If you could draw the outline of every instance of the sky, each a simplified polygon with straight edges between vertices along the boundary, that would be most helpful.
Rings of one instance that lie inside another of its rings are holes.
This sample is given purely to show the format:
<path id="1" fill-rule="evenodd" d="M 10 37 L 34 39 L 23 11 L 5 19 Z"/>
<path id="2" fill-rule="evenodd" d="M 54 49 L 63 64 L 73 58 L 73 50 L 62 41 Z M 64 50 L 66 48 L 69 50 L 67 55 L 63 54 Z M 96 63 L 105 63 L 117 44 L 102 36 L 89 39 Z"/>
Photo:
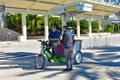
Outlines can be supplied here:
<path id="1" fill-rule="evenodd" d="M 109 0 L 112 2 L 120 2 L 120 0 Z"/>
<path id="2" fill-rule="evenodd" d="M 108 1 L 113 2 L 120 2 L 120 0 L 99 0 L 97 1 L 101 1 L 110 2 Z"/>

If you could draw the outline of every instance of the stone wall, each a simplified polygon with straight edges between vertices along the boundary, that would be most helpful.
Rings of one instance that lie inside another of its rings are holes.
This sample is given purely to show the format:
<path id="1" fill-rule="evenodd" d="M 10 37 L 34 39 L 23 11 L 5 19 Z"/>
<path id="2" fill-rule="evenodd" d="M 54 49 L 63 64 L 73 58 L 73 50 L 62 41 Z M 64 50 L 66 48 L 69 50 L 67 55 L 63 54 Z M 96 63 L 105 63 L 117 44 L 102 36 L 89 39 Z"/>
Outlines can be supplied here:
<path id="1" fill-rule="evenodd" d="M 4 28 L 3 32 L 4 30 L 3 35 L 4 33 L 4 40 L 8 40 L 8 35 L 10 32 L 11 36 L 11 40 L 18 40 L 18 36 L 22 35 L 21 34 L 12 30 L 8 29 L 9 28 Z M 1 29 L 0 31 L 0 40 L 1 38 Z"/>

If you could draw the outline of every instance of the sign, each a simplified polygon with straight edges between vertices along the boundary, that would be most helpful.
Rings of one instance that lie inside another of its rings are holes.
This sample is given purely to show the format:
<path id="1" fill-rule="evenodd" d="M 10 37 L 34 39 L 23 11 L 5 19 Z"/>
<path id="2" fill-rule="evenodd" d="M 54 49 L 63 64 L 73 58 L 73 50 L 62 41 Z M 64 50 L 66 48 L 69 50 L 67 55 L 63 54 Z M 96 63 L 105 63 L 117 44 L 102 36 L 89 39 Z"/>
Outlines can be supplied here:
<path id="1" fill-rule="evenodd" d="M 53 15 L 58 15 L 66 13 L 72 14 L 71 13 L 73 14 L 74 12 L 74 14 L 84 12 L 91 12 L 92 10 L 92 5 L 90 4 L 88 4 L 80 2 L 75 2 L 67 4 L 61 6 L 55 7 L 50 9 L 50 13 Z"/>
<path id="2" fill-rule="evenodd" d="M 63 11 L 68 12 L 75 11 L 77 8 L 77 6 L 70 6 L 64 9 L 66 10 Z"/>

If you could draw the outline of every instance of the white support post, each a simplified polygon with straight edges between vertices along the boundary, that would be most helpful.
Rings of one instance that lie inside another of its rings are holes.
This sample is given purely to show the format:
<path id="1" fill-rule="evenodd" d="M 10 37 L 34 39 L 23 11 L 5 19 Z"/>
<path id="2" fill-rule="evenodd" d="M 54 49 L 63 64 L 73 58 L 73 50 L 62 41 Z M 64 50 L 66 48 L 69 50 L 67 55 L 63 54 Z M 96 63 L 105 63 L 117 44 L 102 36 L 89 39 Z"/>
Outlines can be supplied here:
<path id="1" fill-rule="evenodd" d="M 101 36 L 101 32 L 102 28 L 101 24 L 101 20 L 99 20 L 99 32 L 98 30 L 99 38 Z"/>
<path id="2" fill-rule="evenodd" d="M 77 36 L 79 39 L 80 35 L 80 18 L 77 17 Z"/>
<path id="3" fill-rule="evenodd" d="M 26 21 L 26 14 L 24 12 L 22 15 L 22 36 L 19 36 L 19 41 L 24 42 L 22 41 L 27 41 L 27 34 Z"/>
<path id="4" fill-rule="evenodd" d="M 4 12 L 1 12 L 0 15 L 0 22 L 1 26 L 0 24 L 1 31 L 0 35 L 1 33 L 0 37 L 1 35 L 1 40 L 4 40 L 5 39 L 4 34 Z"/>
<path id="5" fill-rule="evenodd" d="M 66 15 L 61 15 L 62 22 L 62 26 L 66 25 Z"/>
<path id="6" fill-rule="evenodd" d="M 23 25 L 22 30 L 23 34 L 22 32 L 23 35 L 23 37 L 24 35 L 27 40 L 27 35 L 26 22 L 26 14 L 22 14 L 22 27 Z"/>
<path id="7" fill-rule="evenodd" d="M 89 31 L 88 35 L 89 37 L 92 36 L 92 30 L 91 19 L 89 19 Z"/>
<path id="8" fill-rule="evenodd" d="M 45 20 L 44 18 L 45 22 L 44 20 L 45 24 L 44 22 L 45 26 L 45 39 L 48 40 L 49 31 L 48 22 L 48 15 L 45 15 Z"/>

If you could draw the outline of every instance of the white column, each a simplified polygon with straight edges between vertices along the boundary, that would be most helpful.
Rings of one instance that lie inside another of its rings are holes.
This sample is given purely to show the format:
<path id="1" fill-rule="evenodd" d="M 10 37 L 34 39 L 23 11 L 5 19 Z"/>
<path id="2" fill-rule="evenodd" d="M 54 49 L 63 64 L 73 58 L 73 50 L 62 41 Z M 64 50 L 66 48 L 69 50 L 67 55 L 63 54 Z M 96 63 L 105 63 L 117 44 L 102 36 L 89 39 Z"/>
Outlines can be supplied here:
<path id="1" fill-rule="evenodd" d="M 22 15 L 22 36 L 19 37 L 19 41 L 24 42 L 22 41 L 27 41 L 27 34 L 26 21 L 26 14 L 24 12 Z"/>
<path id="2" fill-rule="evenodd" d="M 1 35 L 1 40 L 5 40 L 4 31 L 4 12 L 1 12 L 0 15 L 0 23 L 1 25 L 0 26 L 1 30 L 0 28 L 1 32 L 0 35 L 1 33 L 0 37 Z"/>
<path id="3" fill-rule="evenodd" d="M 62 25 L 62 26 L 66 25 L 66 15 L 61 15 Z"/>
<path id="4" fill-rule="evenodd" d="M 26 23 L 26 14 L 22 14 L 22 32 L 23 36 L 25 36 L 27 40 L 27 34 Z"/>
<path id="5" fill-rule="evenodd" d="M 98 33 L 100 38 L 101 34 L 100 30 L 102 30 L 101 21 L 100 19 L 99 22 L 99 30 Z"/>
<path id="6" fill-rule="evenodd" d="M 45 25 L 44 24 L 45 28 L 45 39 L 48 40 L 49 31 L 48 22 L 48 15 L 45 15 L 45 17 L 44 21 L 45 19 L 44 23 Z"/>
<path id="7" fill-rule="evenodd" d="M 91 19 L 89 19 L 89 31 L 88 35 L 89 37 L 92 36 L 92 30 Z"/>
<path id="8" fill-rule="evenodd" d="M 79 39 L 80 35 L 80 20 L 77 16 L 77 36 Z"/>

